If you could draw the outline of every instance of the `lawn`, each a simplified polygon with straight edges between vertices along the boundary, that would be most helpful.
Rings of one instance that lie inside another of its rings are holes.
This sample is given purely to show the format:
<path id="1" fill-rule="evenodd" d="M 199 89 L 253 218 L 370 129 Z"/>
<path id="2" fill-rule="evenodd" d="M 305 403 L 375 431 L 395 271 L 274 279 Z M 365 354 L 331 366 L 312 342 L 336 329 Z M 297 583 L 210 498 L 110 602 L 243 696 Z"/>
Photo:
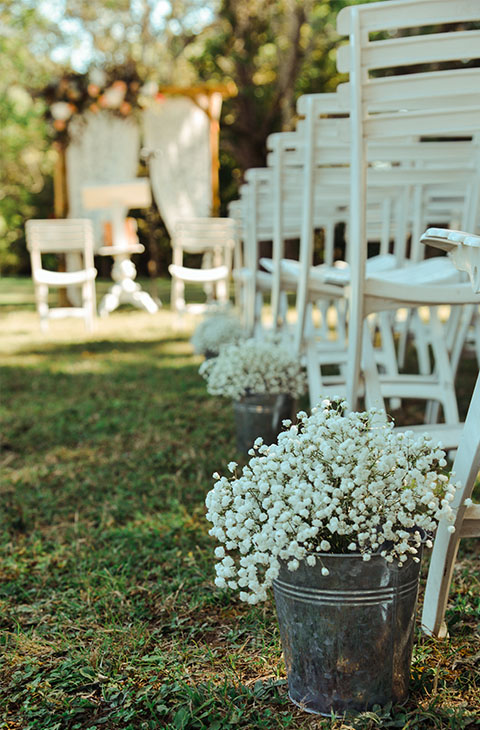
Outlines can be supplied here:
<path id="1" fill-rule="evenodd" d="M 348 719 L 323 719 L 305 714 L 289 702 L 273 602 L 255 608 L 240 602 L 235 594 L 214 587 L 213 544 L 204 515 L 204 501 L 214 470 L 224 471 L 236 454 L 231 404 L 207 395 L 189 340 L 195 320 L 188 316 L 180 323 L 166 307 L 153 316 L 126 307 L 99 321 L 94 335 L 88 336 L 79 320 L 53 322 L 47 335 L 39 331 L 30 280 L 0 280 L 1 501 L 0 520 L 0 727 L 10 730 L 67 730 L 286 728 L 461 728 L 480 724 L 479 583 L 479 541 L 463 541 L 446 614 L 451 638 L 442 642 L 417 633 L 412 666 L 411 696 L 404 707 L 386 707 Z M 467 390 L 471 389 L 474 367 L 466 363 Z M 168 282 L 159 284 L 160 297 L 168 303 Z"/>

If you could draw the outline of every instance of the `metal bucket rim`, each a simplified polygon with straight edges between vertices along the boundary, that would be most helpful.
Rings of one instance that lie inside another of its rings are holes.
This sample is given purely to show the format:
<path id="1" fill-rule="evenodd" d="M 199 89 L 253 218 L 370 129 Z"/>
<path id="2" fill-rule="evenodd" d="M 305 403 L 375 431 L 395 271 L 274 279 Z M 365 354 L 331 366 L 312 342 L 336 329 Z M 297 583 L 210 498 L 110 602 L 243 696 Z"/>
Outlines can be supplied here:
<path id="1" fill-rule="evenodd" d="M 237 399 L 234 399 L 233 403 L 243 403 L 249 400 L 271 400 L 276 399 L 281 396 L 281 397 L 290 398 L 294 401 L 294 397 L 289 392 L 285 391 L 280 391 L 276 392 L 268 391 L 270 392 L 258 393 L 252 393 L 246 394 Z"/>

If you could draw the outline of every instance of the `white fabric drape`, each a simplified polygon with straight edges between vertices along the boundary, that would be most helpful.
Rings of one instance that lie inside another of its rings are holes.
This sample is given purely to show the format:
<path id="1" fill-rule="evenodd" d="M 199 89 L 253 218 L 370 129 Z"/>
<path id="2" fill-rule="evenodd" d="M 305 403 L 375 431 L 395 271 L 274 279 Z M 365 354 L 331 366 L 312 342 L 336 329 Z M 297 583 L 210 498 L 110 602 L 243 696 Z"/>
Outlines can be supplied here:
<path id="1" fill-rule="evenodd" d="M 212 195 L 211 172 L 210 121 L 205 109 L 208 109 L 208 97 L 199 97 L 196 102 L 187 97 L 177 96 L 166 98 L 144 111 L 143 116 L 145 147 L 150 154 L 149 169 L 153 193 L 161 215 L 171 236 L 178 220 L 211 216 Z M 215 94 L 215 102 L 211 107 L 219 117 L 222 99 L 221 94 Z"/>
<path id="2" fill-rule="evenodd" d="M 133 119 L 123 119 L 106 112 L 93 113 L 88 112 L 80 119 L 72 121 L 70 126 L 71 140 L 66 151 L 66 163 L 69 217 L 74 218 L 88 217 L 93 221 L 97 248 L 103 244 L 103 222 L 110 219 L 111 211 L 102 209 L 94 210 L 84 210 L 82 203 L 82 186 L 89 185 L 125 182 L 136 178 L 139 158 L 140 132 L 138 125 Z"/>

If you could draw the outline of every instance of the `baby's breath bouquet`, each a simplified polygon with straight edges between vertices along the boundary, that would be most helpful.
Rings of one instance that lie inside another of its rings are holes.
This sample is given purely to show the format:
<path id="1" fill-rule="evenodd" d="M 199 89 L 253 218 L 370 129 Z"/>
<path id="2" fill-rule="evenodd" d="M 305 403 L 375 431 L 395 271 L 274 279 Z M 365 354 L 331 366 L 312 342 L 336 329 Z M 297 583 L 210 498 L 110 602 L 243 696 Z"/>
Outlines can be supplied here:
<path id="1" fill-rule="evenodd" d="M 217 313 L 209 316 L 202 320 L 196 328 L 191 340 L 195 352 L 199 354 L 216 356 L 221 346 L 227 344 L 236 343 L 245 339 L 245 335 L 241 323 L 237 317 L 227 313 Z"/>
<path id="2" fill-rule="evenodd" d="M 303 560 L 310 566 L 322 561 L 322 554 L 360 554 L 366 562 L 379 553 L 388 562 L 401 566 L 411 558 L 418 563 L 422 541 L 433 534 L 441 517 L 453 522 L 454 516 L 450 506 L 456 487 L 441 471 L 446 464 L 444 452 L 425 435 L 393 431 L 393 424 L 384 422 L 384 414 L 373 409 L 362 413 L 347 413 L 344 401 L 325 401 L 310 415 L 299 413 L 297 426 L 287 421 L 277 443 L 266 446 L 258 439 L 249 462 L 238 475 L 236 462 L 229 463 L 230 478 L 213 475 L 217 482 L 206 498 L 207 518 L 213 525 L 209 533 L 222 544 L 216 548 L 216 583 L 219 587 L 240 588 L 240 599 L 253 604 L 266 598 L 267 589 L 278 576 L 281 560 L 293 572 Z M 321 570 L 326 576 L 329 570 L 325 567 Z"/>
<path id="3" fill-rule="evenodd" d="M 241 343 L 222 346 L 216 359 L 203 362 L 199 372 L 206 379 L 208 392 L 213 395 L 220 395 L 232 398 L 234 401 L 253 394 L 287 394 L 295 398 L 301 396 L 306 391 L 306 377 L 299 361 L 288 346 L 274 339 L 259 340 L 249 339 Z"/>

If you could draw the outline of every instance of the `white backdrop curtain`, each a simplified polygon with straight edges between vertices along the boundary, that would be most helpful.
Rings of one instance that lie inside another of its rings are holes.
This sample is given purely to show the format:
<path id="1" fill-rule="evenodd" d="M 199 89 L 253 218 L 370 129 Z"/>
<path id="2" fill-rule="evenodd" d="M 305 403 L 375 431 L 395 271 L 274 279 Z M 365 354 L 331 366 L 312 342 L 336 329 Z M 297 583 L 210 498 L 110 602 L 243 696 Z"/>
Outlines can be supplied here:
<path id="1" fill-rule="evenodd" d="M 149 172 L 154 196 L 161 215 L 171 236 L 177 220 L 210 216 L 212 207 L 212 186 L 210 128 L 210 120 L 206 111 L 209 107 L 218 120 L 220 113 L 222 98 L 221 94 L 215 94 L 214 104 L 210 103 L 207 95 L 197 97 L 195 101 L 185 96 L 166 97 L 143 112 L 144 144 L 149 157 Z"/>
<path id="2" fill-rule="evenodd" d="M 70 128 L 71 140 L 66 151 L 66 167 L 69 213 L 69 218 L 87 217 L 93 220 L 97 248 L 103 244 L 103 222 L 110 219 L 111 213 L 108 209 L 84 210 L 82 203 L 82 186 L 87 185 L 127 182 L 137 177 L 140 142 L 140 132 L 138 124 L 132 119 L 123 119 L 107 112 L 92 113 L 88 112 L 80 119 L 72 121 Z"/>

